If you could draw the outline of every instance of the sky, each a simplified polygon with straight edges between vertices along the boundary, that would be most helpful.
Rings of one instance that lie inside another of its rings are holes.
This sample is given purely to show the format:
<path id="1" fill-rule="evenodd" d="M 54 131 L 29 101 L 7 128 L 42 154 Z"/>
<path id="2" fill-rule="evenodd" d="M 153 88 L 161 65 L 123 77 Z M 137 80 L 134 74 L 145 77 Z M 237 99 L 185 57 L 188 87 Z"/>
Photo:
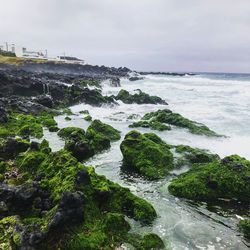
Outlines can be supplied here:
<path id="1" fill-rule="evenodd" d="M 50 56 L 64 54 L 77 56 L 86 60 L 89 64 L 113 66 L 125 66 L 134 70 L 145 71 L 208 72 L 250 72 L 250 0 L 125 0 L 0 0 L 0 44 L 4 42 L 14 43 L 19 46 L 24 46 L 31 50 L 47 49 Z"/>

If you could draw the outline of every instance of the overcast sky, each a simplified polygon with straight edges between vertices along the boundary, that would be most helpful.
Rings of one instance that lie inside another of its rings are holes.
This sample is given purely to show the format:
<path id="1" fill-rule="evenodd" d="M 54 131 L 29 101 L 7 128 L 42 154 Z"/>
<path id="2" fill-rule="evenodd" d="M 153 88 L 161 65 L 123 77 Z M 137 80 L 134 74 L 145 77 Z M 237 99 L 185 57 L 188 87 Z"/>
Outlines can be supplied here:
<path id="1" fill-rule="evenodd" d="M 49 55 L 66 54 L 81 57 L 91 64 L 114 66 L 126 66 L 135 70 L 168 71 L 197 71 L 232 72 L 250 72 L 250 0 L 119 0 L 0 0 L 0 43 L 7 41 L 21 46 L 25 46 L 29 49 L 48 49 Z"/>

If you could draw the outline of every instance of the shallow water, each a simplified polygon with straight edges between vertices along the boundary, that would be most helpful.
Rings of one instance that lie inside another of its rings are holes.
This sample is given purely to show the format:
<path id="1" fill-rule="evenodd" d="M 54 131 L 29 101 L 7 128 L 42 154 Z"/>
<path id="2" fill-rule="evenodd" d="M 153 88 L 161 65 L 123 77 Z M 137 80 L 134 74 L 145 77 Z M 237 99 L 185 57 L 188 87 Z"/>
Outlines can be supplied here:
<path id="1" fill-rule="evenodd" d="M 174 77 L 169 76 L 149 75 L 143 80 L 131 82 L 125 79 L 121 81 L 122 87 L 112 87 L 107 84 L 103 85 L 103 93 L 109 95 L 118 93 L 121 88 L 129 91 L 133 91 L 139 88 L 143 91 L 153 95 L 160 96 L 168 102 L 169 106 L 159 105 L 127 105 L 122 103 L 118 106 L 94 107 L 83 104 L 74 106 L 70 109 L 77 115 L 71 115 L 72 121 L 66 121 L 63 116 L 56 117 L 59 127 L 76 126 L 86 129 L 89 125 L 78 112 L 87 109 L 94 119 L 99 119 L 122 131 L 122 138 L 130 130 L 128 126 L 132 121 L 127 119 L 130 114 L 137 114 L 141 116 L 148 112 L 163 108 L 168 108 L 198 122 L 203 123 L 218 133 L 228 137 L 216 138 L 194 135 L 183 129 L 172 128 L 174 130 L 161 132 L 155 131 L 165 141 L 172 144 L 185 144 L 196 147 L 208 149 L 222 157 L 232 154 L 238 154 L 250 159 L 250 77 L 233 75 L 203 75 L 196 76 Z M 172 177 L 156 182 L 148 182 L 137 176 L 131 176 L 120 171 L 122 157 L 119 147 L 121 141 L 113 143 L 111 149 L 90 159 L 86 164 L 95 166 L 97 173 L 105 175 L 109 179 L 129 188 L 135 193 L 151 202 L 154 206 L 159 216 L 151 227 L 141 227 L 138 223 L 132 222 L 136 231 L 153 231 L 161 236 L 169 249 L 236 249 L 248 249 L 247 244 L 237 231 L 237 225 L 239 218 L 247 212 L 246 208 L 234 210 L 223 210 L 218 207 L 208 207 L 206 203 L 193 204 L 173 196 L 168 193 L 167 187 Z M 64 142 L 55 135 L 45 130 L 45 136 L 49 141 L 53 150 L 58 150 L 64 146 Z M 137 129 L 143 132 L 149 132 L 151 129 Z M 242 203 L 237 205 L 242 208 Z"/>

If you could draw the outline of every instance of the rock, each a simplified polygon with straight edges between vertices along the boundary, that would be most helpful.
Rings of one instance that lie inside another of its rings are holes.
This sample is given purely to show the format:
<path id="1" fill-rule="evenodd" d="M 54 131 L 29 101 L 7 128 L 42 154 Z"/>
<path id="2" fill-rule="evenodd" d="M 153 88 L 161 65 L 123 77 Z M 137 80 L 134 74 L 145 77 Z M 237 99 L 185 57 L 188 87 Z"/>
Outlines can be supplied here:
<path id="1" fill-rule="evenodd" d="M 159 97 L 155 96 L 151 96 L 146 93 L 142 92 L 139 88 L 138 91 L 137 89 L 138 93 L 132 95 L 127 91 L 123 89 L 121 90 L 120 90 L 118 94 L 115 98 L 116 100 L 120 100 L 125 103 L 128 104 L 136 103 L 139 104 L 167 104 L 166 101 L 165 101 Z"/>
<path id="2" fill-rule="evenodd" d="M 121 86 L 120 82 L 120 78 L 116 77 L 115 78 L 111 78 L 110 81 L 111 86 L 116 87 L 120 87 Z"/>
<path id="3" fill-rule="evenodd" d="M 84 120 L 88 121 L 92 121 L 92 117 L 89 115 L 88 115 L 84 117 Z"/>
<path id="4" fill-rule="evenodd" d="M 160 110 L 153 112 L 148 113 L 141 119 L 144 121 L 153 122 L 157 122 L 172 125 L 179 127 L 188 129 L 191 133 L 200 135 L 213 136 L 217 136 L 215 137 L 222 136 L 217 134 L 206 126 L 202 124 L 188 119 L 177 113 L 175 113 L 168 109 L 162 109 L 164 110 Z"/>
<path id="5" fill-rule="evenodd" d="M 142 121 L 135 122 L 129 125 L 130 128 L 138 128 L 136 127 L 150 128 L 154 130 L 162 131 L 171 130 L 171 127 L 168 125 L 161 123 L 157 121 L 148 121 L 140 120 Z"/>
<path id="6" fill-rule="evenodd" d="M 80 192 L 73 192 L 75 193 L 69 192 L 64 192 L 61 199 L 59 203 L 58 209 L 51 221 L 49 225 L 49 230 L 54 230 L 60 226 L 60 227 L 65 225 L 66 224 L 70 224 L 72 225 L 76 223 L 81 223 L 83 219 L 83 194 Z"/>
<path id="7" fill-rule="evenodd" d="M 40 104 L 48 108 L 52 108 L 53 106 L 53 101 L 51 97 L 52 96 L 46 95 L 42 95 L 35 97 L 33 100 L 39 104 Z"/>
<path id="8" fill-rule="evenodd" d="M 193 148 L 189 146 L 185 145 L 176 145 L 178 146 L 174 146 L 175 152 L 179 155 L 175 158 L 177 158 L 177 162 L 176 165 L 179 166 L 187 165 L 189 166 L 195 163 L 207 163 L 215 161 L 220 160 L 220 158 L 217 154 L 213 154 L 207 150 L 197 148 Z"/>
<path id="9" fill-rule="evenodd" d="M 146 250 L 157 249 L 165 249 L 165 247 L 164 243 L 161 238 L 157 235 L 152 233 L 148 234 L 146 234 L 143 238 L 141 242 L 141 248 Z"/>
<path id="10" fill-rule="evenodd" d="M 169 191 L 174 195 L 185 198 L 194 200 L 203 201 L 215 202 L 219 199 L 236 199 L 243 202 L 250 203 L 250 184 L 248 180 L 244 177 L 250 174 L 250 162 L 242 157 L 236 155 L 232 155 L 225 158 L 221 160 L 216 160 L 208 163 L 194 164 L 190 170 L 174 179 L 169 186 Z M 240 171 L 234 169 L 235 164 L 239 164 L 242 166 Z"/>
<path id="11" fill-rule="evenodd" d="M 145 77 L 134 76 L 129 78 L 130 81 L 134 81 L 143 80 L 144 78 Z"/>
<path id="12" fill-rule="evenodd" d="M 30 145 L 27 141 L 15 139 L 9 138 L 11 139 L 4 140 L 1 142 L 0 140 L 0 157 L 2 157 L 5 159 L 16 157 L 19 153 L 24 152 L 28 149 Z"/>
<path id="13" fill-rule="evenodd" d="M 141 174 L 145 177 L 152 179 L 158 179 L 163 177 L 167 175 L 169 170 L 173 169 L 173 156 L 169 149 L 169 146 L 165 143 L 157 136 L 154 134 L 142 134 L 137 131 L 130 131 L 125 137 L 120 147 L 123 155 L 123 167 Z"/>
<path id="14" fill-rule="evenodd" d="M 58 135 L 63 138 L 66 139 L 65 145 L 65 149 L 66 149 L 73 153 L 74 157 L 76 157 L 80 161 L 88 158 L 94 155 L 94 150 L 91 146 L 89 141 L 86 137 L 85 135 L 85 131 L 83 129 L 74 127 L 69 127 L 61 129 L 58 133 Z"/>
<path id="15" fill-rule="evenodd" d="M 0 249 L 6 250 L 13 249 L 20 249 L 22 233 L 22 226 L 20 220 L 21 219 L 17 216 L 8 216 L 10 217 L 6 217 L 0 220 Z"/>
<path id="16" fill-rule="evenodd" d="M 104 229 L 107 233 L 108 234 L 115 234 L 117 233 L 121 235 L 119 236 L 125 235 L 130 229 L 131 228 L 128 222 L 125 220 L 124 215 L 119 214 L 115 213 L 107 213 L 104 220 Z"/>
<path id="17" fill-rule="evenodd" d="M 77 174 L 76 181 L 76 185 L 78 186 L 82 185 L 86 185 L 90 183 L 90 177 L 88 172 L 87 169 L 84 168 L 80 170 Z"/>
<path id="18" fill-rule="evenodd" d="M 95 153 L 96 153 L 109 148 L 110 146 L 110 142 L 113 141 L 119 140 L 121 138 L 120 133 L 121 132 L 107 124 L 103 123 L 99 120 L 94 120 L 90 125 L 87 130 L 86 133 L 86 137 L 89 141 Z"/>
<path id="19" fill-rule="evenodd" d="M 8 122 L 8 114 L 5 108 L 1 106 L 0 107 L 0 123 L 4 123 Z"/>

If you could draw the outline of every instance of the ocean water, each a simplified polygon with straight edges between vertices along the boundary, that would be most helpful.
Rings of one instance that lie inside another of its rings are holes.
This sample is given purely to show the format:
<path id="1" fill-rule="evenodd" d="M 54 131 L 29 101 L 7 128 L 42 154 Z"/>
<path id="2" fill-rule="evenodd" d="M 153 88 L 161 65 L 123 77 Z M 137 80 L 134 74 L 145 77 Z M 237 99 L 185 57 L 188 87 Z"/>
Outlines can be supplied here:
<path id="1" fill-rule="evenodd" d="M 88 105 L 81 104 L 71 107 L 72 111 L 77 115 L 71 115 L 72 121 L 66 121 L 63 116 L 57 116 L 58 127 L 77 126 L 86 129 L 90 123 L 85 121 L 79 111 L 88 109 L 93 119 L 99 119 L 122 131 L 122 139 L 129 130 L 128 125 L 134 121 L 128 120 L 128 116 L 132 114 L 138 115 L 137 120 L 148 112 L 164 108 L 168 108 L 190 119 L 203 123 L 216 132 L 227 137 L 215 138 L 190 134 L 187 130 L 174 128 L 170 131 L 159 132 L 154 130 L 162 139 L 171 144 L 183 144 L 206 149 L 223 157 L 232 154 L 238 154 L 250 160 L 250 75 L 230 74 L 204 74 L 192 76 L 184 76 L 148 75 L 142 80 L 131 82 L 125 79 L 121 79 L 121 87 L 112 87 L 107 82 L 103 82 L 103 94 L 109 95 L 118 93 L 121 88 L 133 92 L 139 89 L 151 95 L 156 95 L 166 100 L 169 105 L 142 105 L 132 104 L 128 105 L 121 102 L 116 106 L 92 107 Z M 167 188 L 172 177 L 157 181 L 145 181 L 139 176 L 130 175 L 120 170 L 122 156 L 119 148 L 121 141 L 113 143 L 111 149 L 90 159 L 86 164 L 95 166 L 97 173 L 105 175 L 109 179 L 129 188 L 133 192 L 151 202 L 158 213 L 158 217 L 152 226 L 143 227 L 138 223 L 131 221 L 134 230 L 138 232 L 155 232 L 163 239 L 168 249 L 182 250 L 195 249 L 209 250 L 222 249 L 236 250 L 241 249 L 248 249 L 250 244 L 240 234 L 237 229 L 237 224 L 242 216 L 249 216 L 249 209 L 240 204 L 233 208 L 224 209 L 217 206 L 211 206 L 205 203 L 194 204 L 183 199 L 179 199 L 169 194 Z M 64 142 L 54 134 L 45 130 L 45 135 L 54 151 L 63 147 Z M 176 175 L 188 169 L 175 170 Z M 142 132 L 148 132 L 152 130 L 137 128 Z M 131 248 L 124 246 L 124 250 Z"/>

